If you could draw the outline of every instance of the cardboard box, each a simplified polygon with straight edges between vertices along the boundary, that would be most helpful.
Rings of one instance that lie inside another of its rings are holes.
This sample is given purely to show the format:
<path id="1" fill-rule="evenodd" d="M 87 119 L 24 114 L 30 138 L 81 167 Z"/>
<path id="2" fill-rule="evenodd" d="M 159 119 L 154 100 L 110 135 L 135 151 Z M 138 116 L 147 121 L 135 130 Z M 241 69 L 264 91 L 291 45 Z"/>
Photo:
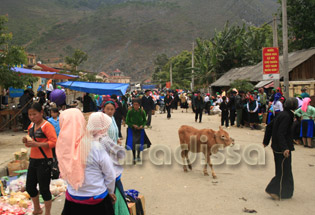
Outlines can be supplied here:
<path id="1" fill-rule="evenodd" d="M 142 205 L 144 213 L 144 215 L 146 214 L 145 201 L 145 199 L 143 195 L 139 195 L 139 197 L 141 200 Z"/>
<path id="2" fill-rule="evenodd" d="M 29 161 L 23 160 L 19 161 L 21 160 L 15 160 L 17 161 L 13 161 L 8 164 L 8 170 L 9 176 L 15 176 L 19 174 L 17 173 L 14 172 L 18 170 L 23 170 L 28 169 L 29 163 Z"/>
<path id="3" fill-rule="evenodd" d="M 134 203 L 128 203 L 128 207 L 130 214 L 131 215 L 137 215 L 136 210 L 136 204 Z M 138 199 L 139 197 L 140 199 L 142 204 L 144 215 L 146 215 L 145 204 L 145 199 L 143 195 L 139 195 Z"/>
<path id="4" fill-rule="evenodd" d="M 130 215 L 136 215 L 136 207 L 135 203 L 128 203 L 128 207 Z"/>

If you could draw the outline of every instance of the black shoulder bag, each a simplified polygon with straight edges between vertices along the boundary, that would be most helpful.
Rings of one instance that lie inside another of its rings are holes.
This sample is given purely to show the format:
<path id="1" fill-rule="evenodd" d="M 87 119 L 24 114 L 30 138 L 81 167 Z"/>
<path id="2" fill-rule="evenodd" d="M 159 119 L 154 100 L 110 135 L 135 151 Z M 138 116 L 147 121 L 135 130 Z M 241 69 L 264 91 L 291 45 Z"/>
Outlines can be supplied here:
<path id="1" fill-rule="evenodd" d="M 38 147 L 42 154 L 44 156 L 48 166 L 51 170 L 51 179 L 58 179 L 60 174 L 59 168 L 58 165 L 58 160 L 54 157 L 53 156 L 52 160 L 49 160 L 41 147 Z M 30 130 L 30 136 L 33 136 L 34 140 L 37 141 L 35 137 L 35 130 L 34 128 L 35 124 Z"/>
<path id="2" fill-rule="evenodd" d="M 58 162 L 56 158 L 54 157 L 53 156 L 52 160 L 48 160 L 47 156 L 46 155 L 41 147 L 39 147 L 39 149 L 45 158 L 49 167 L 50 167 L 51 171 L 51 179 L 58 179 L 60 174 L 59 168 L 58 166 Z"/>

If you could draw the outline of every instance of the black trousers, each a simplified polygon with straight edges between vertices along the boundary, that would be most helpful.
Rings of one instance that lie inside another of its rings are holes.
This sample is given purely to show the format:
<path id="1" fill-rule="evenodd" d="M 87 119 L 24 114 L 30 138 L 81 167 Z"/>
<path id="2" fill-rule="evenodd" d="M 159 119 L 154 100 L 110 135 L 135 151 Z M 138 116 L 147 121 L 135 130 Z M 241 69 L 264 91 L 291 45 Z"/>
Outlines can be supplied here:
<path id="1" fill-rule="evenodd" d="M 170 106 L 166 106 L 167 114 L 167 118 L 171 118 L 171 107 Z"/>
<path id="2" fill-rule="evenodd" d="M 149 126 L 151 125 L 152 111 L 153 110 L 145 110 L 147 117 L 147 121 L 146 125 Z"/>
<path id="3" fill-rule="evenodd" d="M 235 120 L 236 116 L 235 109 L 231 109 L 230 112 L 230 123 L 232 127 L 235 123 Z"/>
<path id="4" fill-rule="evenodd" d="M 202 120 L 202 115 L 203 109 L 202 108 L 198 108 L 197 110 L 196 108 L 195 115 L 195 121 L 197 121 L 198 117 L 199 114 L 199 122 L 203 121 Z"/>
<path id="5" fill-rule="evenodd" d="M 205 111 L 209 116 L 210 114 L 210 109 L 211 105 L 210 101 L 206 103 L 205 107 Z"/>
<path id="6" fill-rule="evenodd" d="M 290 154 L 289 158 L 285 158 L 282 153 L 280 154 L 274 152 L 275 169 L 275 173 L 276 173 L 275 177 L 271 180 L 266 189 L 266 192 L 278 195 L 279 197 L 283 199 L 290 198 L 293 196 L 294 188 L 294 183 L 291 165 L 292 156 L 290 152 Z"/>
<path id="7" fill-rule="evenodd" d="M 51 179 L 51 168 L 47 165 L 47 161 L 44 159 L 32 159 L 30 158 L 29 168 L 28 169 L 26 183 L 26 190 L 29 194 L 31 197 L 35 197 L 38 195 L 37 184 L 39 184 L 39 189 L 44 201 L 48 201 L 52 199 L 51 193 L 49 188 Z"/>
<path id="8" fill-rule="evenodd" d="M 29 125 L 30 125 L 31 122 L 28 116 L 28 113 L 22 113 L 22 119 L 23 123 L 22 121 L 23 129 L 23 130 L 27 130 Z"/>
<path id="9" fill-rule="evenodd" d="M 118 128 L 119 133 L 118 137 L 119 135 L 119 138 L 122 138 L 121 129 L 122 119 L 121 118 L 117 118 L 117 120 L 115 117 L 115 121 Z"/>
<path id="10" fill-rule="evenodd" d="M 229 127 L 229 115 L 228 111 L 222 111 L 221 116 L 221 126 L 224 126 L 224 122 L 226 127 Z"/>

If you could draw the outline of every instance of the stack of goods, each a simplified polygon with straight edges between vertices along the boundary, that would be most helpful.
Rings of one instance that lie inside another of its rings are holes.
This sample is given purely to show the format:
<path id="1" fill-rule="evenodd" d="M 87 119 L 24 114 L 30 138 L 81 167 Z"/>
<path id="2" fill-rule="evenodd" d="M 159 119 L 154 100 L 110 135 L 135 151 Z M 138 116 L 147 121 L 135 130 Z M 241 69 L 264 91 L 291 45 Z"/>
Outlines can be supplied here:
<path id="1" fill-rule="evenodd" d="M 32 202 L 30 197 L 25 190 L 26 180 L 26 175 L 23 175 L 18 178 L 16 177 L 5 177 L 0 181 L 4 181 L 6 185 L 4 195 L 0 197 L 0 214 L 13 215 L 23 215 L 32 214 L 33 208 Z M 67 186 L 64 180 L 60 179 L 52 180 L 50 185 L 50 189 L 53 197 L 59 197 L 62 193 L 66 191 Z M 43 207 L 43 204 L 40 205 Z"/>
<path id="2" fill-rule="evenodd" d="M 146 214 L 145 207 L 145 200 L 143 195 L 140 195 L 138 191 L 131 189 L 126 191 L 125 190 L 126 199 L 128 204 L 128 208 L 130 213 L 130 215 L 144 215 Z"/>
<path id="3" fill-rule="evenodd" d="M 21 215 L 26 214 L 31 214 L 33 209 L 32 203 L 29 194 L 25 191 L 26 179 L 26 175 L 22 175 L 22 176 L 18 178 L 16 177 L 4 177 L 1 179 L 3 187 L 5 190 L 3 194 L 0 198 L 0 214 L 4 214 L 8 215 L 15 214 Z"/>
<path id="4" fill-rule="evenodd" d="M 56 179 L 58 180 L 52 180 L 50 186 L 50 190 L 52 195 L 54 196 L 58 196 L 65 192 L 67 188 L 67 185 L 64 180 L 60 179 Z"/>
<path id="5" fill-rule="evenodd" d="M 17 171 L 24 170 L 28 169 L 29 162 L 28 160 L 27 149 L 23 148 L 21 148 L 21 151 L 17 152 L 14 153 L 14 158 L 16 159 L 8 164 L 8 168 L 9 176 L 15 176 L 19 174 L 19 173 L 15 172 Z"/>
<path id="6" fill-rule="evenodd" d="M 9 163 L 8 166 L 9 176 L 1 177 L 0 188 L 1 193 L 0 202 L 0 214 L 11 215 L 25 215 L 32 214 L 33 208 L 32 202 L 30 197 L 25 190 L 26 184 L 26 174 L 28 167 L 28 162 L 27 149 L 21 149 L 21 151 L 13 153 L 15 160 Z M 51 180 L 50 189 L 52 194 L 54 198 L 59 196 L 66 191 L 67 186 L 64 180 L 60 179 L 55 180 Z M 41 208 L 45 205 L 41 204 Z"/>

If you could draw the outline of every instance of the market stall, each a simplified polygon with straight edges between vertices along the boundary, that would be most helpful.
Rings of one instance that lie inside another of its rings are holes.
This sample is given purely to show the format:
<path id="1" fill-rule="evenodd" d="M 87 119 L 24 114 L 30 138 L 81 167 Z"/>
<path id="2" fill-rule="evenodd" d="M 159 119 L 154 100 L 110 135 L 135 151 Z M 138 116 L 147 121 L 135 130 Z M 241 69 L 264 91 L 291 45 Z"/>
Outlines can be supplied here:
<path id="1" fill-rule="evenodd" d="M 56 72 L 49 72 L 34 70 L 22 68 L 16 67 L 12 68 L 12 71 L 15 72 L 22 74 L 31 75 L 35 77 L 38 77 L 50 79 L 61 79 L 59 80 L 66 79 L 71 79 L 78 78 L 78 76 L 67 74 L 60 73 Z"/>
<path id="2" fill-rule="evenodd" d="M 26 182 L 26 176 L 29 162 L 28 161 L 28 154 L 27 149 L 23 148 L 19 151 L 14 153 L 14 160 L 8 163 L 8 176 L 1 177 L 0 184 L 0 214 L 11 215 L 28 215 L 32 214 L 33 208 L 32 200 L 29 195 L 25 190 Z M 50 184 L 50 191 L 53 196 L 53 200 L 59 197 L 66 191 L 67 185 L 64 180 L 60 179 L 52 180 Z M 44 201 L 40 196 L 40 201 L 42 209 L 44 206 Z"/>
<path id="3" fill-rule="evenodd" d="M 57 83 L 57 85 L 59 85 L 65 88 L 66 88 L 77 91 L 89 93 L 99 95 L 109 95 L 116 94 L 117 96 L 121 96 L 125 94 L 129 86 L 129 84 L 114 83 L 107 83 L 89 82 L 69 81 L 65 82 Z"/>

